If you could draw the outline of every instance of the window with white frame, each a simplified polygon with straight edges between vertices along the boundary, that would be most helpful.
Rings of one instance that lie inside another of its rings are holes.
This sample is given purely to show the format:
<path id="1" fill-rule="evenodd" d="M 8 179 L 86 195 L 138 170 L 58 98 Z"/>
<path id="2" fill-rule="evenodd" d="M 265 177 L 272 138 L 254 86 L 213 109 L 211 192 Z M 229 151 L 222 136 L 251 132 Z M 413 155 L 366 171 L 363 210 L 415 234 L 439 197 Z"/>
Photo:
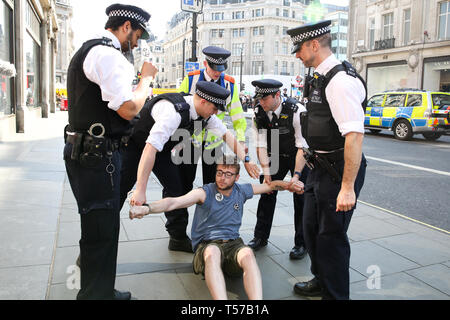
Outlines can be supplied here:
<path id="1" fill-rule="evenodd" d="M 244 46 L 244 43 L 233 43 L 232 46 L 232 55 L 235 56 L 240 56 L 241 52 L 241 47 L 243 51 Z"/>
<path id="2" fill-rule="evenodd" d="M 275 41 L 274 46 L 274 54 L 278 54 L 279 52 L 279 41 Z"/>
<path id="3" fill-rule="evenodd" d="M 264 74 L 264 61 L 252 61 L 252 74 L 255 75 L 260 75 Z"/>
<path id="4" fill-rule="evenodd" d="M 264 42 L 253 42 L 252 45 L 252 53 L 255 54 L 259 54 L 257 55 L 263 54 L 264 46 Z"/>
<path id="5" fill-rule="evenodd" d="M 369 49 L 372 50 L 374 49 L 375 43 L 375 18 L 371 18 L 369 21 L 369 32 L 368 39 Z"/>
<path id="6" fill-rule="evenodd" d="M 450 39 L 450 1 L 444 1 L 439 4 L 439 23 L 438 40 L 445 40 Z"/>
<path id="7" fill-rule="evenodd" d="M 224 13 L 222 12 L 214 12 L 216 13 L 212 13 L 212 20 L 224 20 Z"/>
<path id="8" fill-rule="evenodd" d="M 281 75 L 288 75 L 288 62 L 286 61 L 282 61 L 281 71 Z"/>
<path id="9" fill-rule="evenodd" d="M 411 16 L 411 9 L 407 9 L 405 10 L 404 11 L 404 15 L 403 34 L 403 43 L 404 45 L 408 45 L 410 41 L 410 34 Z"/>
<path id="10" fill-rule="evenodd" d="M 240 28 L 239 31 L 239 33 L 240 37 L 244 37 L 245 35 L 245 29 L 244 28 Z"/>
<path id="11" fill-rule="evenodd" d="M 383 39 L 389 39 L 393 38 L 393 31 L 394 19 L 393 13 L 391 13 L 383 15 Z"/>
<path id="12" fill-rule="evenodd" d="M 239 60 L 238 62 L 232 62 L 232 67 L 231 72 L 232 72 L 231 74 L 235 76 L 238 75 L 240 75 L 241 68 L 241 64 Z"/>
<path id="13" fill-rule="evenodd" d="M 282 44 L 282 54 L 286 55 L 289 54 L 288 51 L 288 43 L 284 42 Z"/>
<path id="14" fill-rule="evenodd" d="M 235 37 L 239 37 L 239 29 L 237 28 L 233 28 L 232 31 L 232 35 L 235 39 Z"/>
<path id="15" fill-rule="evenodd" d="M 278 60 L 275 60 L 274 65 L 274 74 L 277 75 L 278 73 Z"/>

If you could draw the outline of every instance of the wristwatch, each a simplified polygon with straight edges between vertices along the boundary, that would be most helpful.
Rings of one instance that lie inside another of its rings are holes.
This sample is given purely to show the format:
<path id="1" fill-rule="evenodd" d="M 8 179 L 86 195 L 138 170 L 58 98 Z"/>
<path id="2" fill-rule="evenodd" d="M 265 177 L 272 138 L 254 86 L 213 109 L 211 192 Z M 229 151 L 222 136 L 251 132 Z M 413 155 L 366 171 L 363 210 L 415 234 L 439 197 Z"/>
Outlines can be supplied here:
<path id="1" fill-rule="evenodd" d="M 247 154 L 244 159 L 245 164 L 246 163 L 250 162 L 250 158 Z"/>
<path id="2" fill-rule="evenodd" d="M 294 175 L 298 175 L 299 180 L 301 176 L 301 172 L 296 171 L 295 170 Z"/>

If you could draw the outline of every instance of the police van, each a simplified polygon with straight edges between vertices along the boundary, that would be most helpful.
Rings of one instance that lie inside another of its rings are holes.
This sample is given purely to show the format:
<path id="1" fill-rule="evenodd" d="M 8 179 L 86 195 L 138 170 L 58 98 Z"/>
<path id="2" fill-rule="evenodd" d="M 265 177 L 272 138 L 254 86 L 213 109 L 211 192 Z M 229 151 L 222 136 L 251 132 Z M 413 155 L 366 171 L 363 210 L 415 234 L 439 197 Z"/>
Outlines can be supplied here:
<path id="1" fill-rule="evenodd" d="M 423 135 L 427 140 L 436 140 L 444 134 L 450 132 L 450 93 L 408 89 L 401 89 L 394 91 L 386 91 L 382 93 L 373 95 L 368 101 L 365 116 L 365 128 L 370 130 L 373 133 L 378 133 L 382 130 L 392 130 L 396 139 L 403 140 L 410 140 L 414 134 L 419 133 Z"/>

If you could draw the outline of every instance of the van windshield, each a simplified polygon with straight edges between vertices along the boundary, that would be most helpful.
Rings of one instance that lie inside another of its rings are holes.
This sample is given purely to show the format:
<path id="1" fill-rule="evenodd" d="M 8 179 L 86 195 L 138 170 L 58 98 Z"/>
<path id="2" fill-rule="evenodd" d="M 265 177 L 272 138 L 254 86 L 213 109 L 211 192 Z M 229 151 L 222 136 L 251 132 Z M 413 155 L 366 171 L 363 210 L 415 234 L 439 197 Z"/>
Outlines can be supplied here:
<path id="1" fill-rule="evenodd" d="M 446 109 L 450 107 L 450 95 L 448 94 L 432 94 L 433 106 L 437 106 L 440 109 Z"/>

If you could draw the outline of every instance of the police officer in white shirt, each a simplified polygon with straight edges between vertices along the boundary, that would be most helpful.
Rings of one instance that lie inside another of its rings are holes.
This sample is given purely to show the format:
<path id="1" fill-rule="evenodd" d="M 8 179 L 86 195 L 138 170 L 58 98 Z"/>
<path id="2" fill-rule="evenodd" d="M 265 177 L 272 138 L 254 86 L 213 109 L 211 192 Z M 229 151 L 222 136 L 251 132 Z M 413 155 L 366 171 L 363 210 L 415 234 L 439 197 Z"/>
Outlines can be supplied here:
<path id="1" fill-rule="evenodd" d="M 189 169 L 195 155 L 191 154 L 186 156 L 185 152 L 191 152 L 191 134 L 199 134 L 204 128 L 222 138 L 243 162 L 247 171 L 253 178 L 257 178 L 259 174 L 259 167 L 255 164 L 246 160 L 245 149 L 227 129 L 223 122 L 216 117 L 218 111 L 224 111 L 230 91 L 213 82 L 197 82 L 194 96 L 184 96 L 180 93 L 167 94 L 158 96 L 147 102 L 140 114 L 140 118 L 134 127 L 134 131 L 123 153 L 123 159 L 121 193 L 121 202 L 125 201 L 126 195 L 136 182 L 136 188 L 130 200 L 130 204 L 142 205 L 146 200 L 145 192 L 150 174 L 153 171 L 163 187 L 163 197 L 177 197 L 185 194 L 192 190 L 193 184 Z M 186 233 L 188 222 L 188 213 L 186 208 L 171 211 L 164 213 L 167 219 L 166 228 L 170 236 L 168 248 L 174 251 L 183 251 L 192 253 L 191 241 Z M 181 134 L 177 129 L 186 129 Z"/>
<path id="2" fill-rule="evenodd" d="M 342 63 L 332 54 L 330 33 L 331 21 L 326 20 L 288 30 L 294 45 L 293 51 L 307 68 L 315 68 L 314 76 L 306 78 L 304 96 L 307 100 L 305 105 L 307 112 L 301 115 L 302 131 L 310 149 L 305 152 L 307 163 L 313 168 L 309 174 L 305 188 L 304 225 L 305 242 L 311 261 L 311 270 L 314 277 L 311 281 L 297 283 L 294 287 L 295 292 L 302 295 L 321 295 L 323 299 L 349 299 L 349 271 L 350 247 L 347 232 L 357 199 L 364 182 L 366 163 L 362 150 L 364 134 L 364 111 L 367 100 L 367 92 L 364 81 L 347 61 Z"/>
<path id="3" fill-rule="evenodd" d="M 148 97 L 150 83 L 157 73 L 157 69 L 150 63 L 144 63 L 142 70 L 142 79 L 136 90 L 132 92 L 132 81 L 134 77 L 134 69 L 121 52 L 128 51 L 137 46 L 137 40 L 149 38 L 146 25 L 151 15 L 139 7 L 117 4 L 107 7 L 106 12 L 109 18 L 101 35 L 84 43 L 71 60 L 68 70 L 68 100 L 69 124 L 65 130 L 65 140 L 64 157 L 66 169 L 73 193 L 77 201 L 81 224 L 80 254 L 79 261 L 81 272 L 81 287 L 76 299 L 109 299 L 128 300 L 132 295 L 128 292 L 120 292 L 114 289 L 116 274 L 118 240 L 120 225 L 120 175 L 121 159 L 119 151 L 120 139 L 130 130 L 130 122 L 140 111 Z"/>
<path id="4" fill-rule="evenodd" d="M 273 180 L 283 180 L 289 171 L 293 181 L 301 180 L 304 184 L 309 170 L 305 165 L 302 147 L 308 147 L 302 136 L 299 113 L 306 109 L 293 98 L 288 98 L 283 102 L 280 90 L 282 82 L 271 79 L 254 80 L 252 84 L 255 88 L 255 99 L 260 100 L 255 109 L 255 116 L 253 120 L 253 130 L 255 138 L 258 158 L 263 168 L 263 174 L 260 178 L 261 182 L 269 183 Z M 271 229 L 277 198 L 277 190 L 269 194 L 262 194 L 259 201 L 257 211 L 257 221 L 254 232 L 254 237 L 247 245 L 256 251 L 267 245 Z M 302 259 L 306 253 L 304 242 L 302 217 L 303 219 L 303 194 L 293 194 L 295 234 L 294 241 L 294 246 L 290 253 L 290 259 Z"/>

